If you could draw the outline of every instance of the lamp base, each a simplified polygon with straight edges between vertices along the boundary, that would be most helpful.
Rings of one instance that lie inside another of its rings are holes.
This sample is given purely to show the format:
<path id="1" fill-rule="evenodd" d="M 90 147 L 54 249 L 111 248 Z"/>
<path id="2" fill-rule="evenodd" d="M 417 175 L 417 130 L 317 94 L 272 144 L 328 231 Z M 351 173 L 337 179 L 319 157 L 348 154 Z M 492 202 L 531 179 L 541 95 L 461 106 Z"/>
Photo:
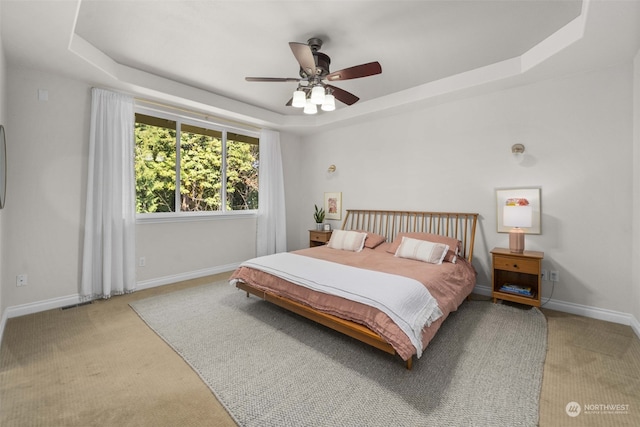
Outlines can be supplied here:
<path id="1" fill-rule="evenodd" d="M 511 229 L 509 233 L 509 249 L 511 253 L 520 254 L 524 253 L 525 243 L 525 232 L 520 228 L 516 227 Z"/>

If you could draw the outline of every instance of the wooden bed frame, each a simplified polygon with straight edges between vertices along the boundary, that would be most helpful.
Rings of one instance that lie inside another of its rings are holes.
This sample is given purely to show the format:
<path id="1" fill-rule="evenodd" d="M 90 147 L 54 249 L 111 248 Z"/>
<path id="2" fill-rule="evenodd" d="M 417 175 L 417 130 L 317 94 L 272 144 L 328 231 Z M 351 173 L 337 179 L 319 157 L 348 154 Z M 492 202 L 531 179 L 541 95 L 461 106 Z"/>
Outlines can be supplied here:
<path id="1" fill-rule="evenodd" d="M 478 213 L 472 213 L 401 211 L 376 210 L 347 210 L 342 226 L 342 230 L 364 230 L 385 236 L 388 242 L 392 242 L 398 233 L 411 232 L 424 232 L 442 235 L 454 238 L 463 242 L 460 255 L 471 263 L 473 256 L 473 250 Z M 245 291 L 248 297 L 252 294 L 304 317 L 349 336 L 388 353 L 395 355 L 396 353 L 392 346 L 377 334 L 361 324 L 339 318 L 333 315 L 321 312 L 303 304 L 294 301 L 253 287 L 243 282 L 237 282 L 236 287 Z M 407 370 L 412 368 L 413 357 L 406 361 Z"/>

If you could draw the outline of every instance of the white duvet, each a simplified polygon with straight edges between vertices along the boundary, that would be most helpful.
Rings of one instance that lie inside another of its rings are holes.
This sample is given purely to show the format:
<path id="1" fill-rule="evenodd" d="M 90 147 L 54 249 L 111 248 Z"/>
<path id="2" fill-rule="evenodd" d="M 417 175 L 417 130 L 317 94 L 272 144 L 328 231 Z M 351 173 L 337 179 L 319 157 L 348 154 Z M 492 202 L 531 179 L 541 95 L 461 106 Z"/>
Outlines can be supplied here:
<path id="1" fill-rule="evenodd" d="M 296 284 L 316 291 L 341 297 L 376 308 L 388 315 L 409 338 L 415 347 L 418 359 L 422 353 L 422 329 L 441 317 L 442 313 L 436 301 L 423 284 L 416 280 L 402 276 L 353 267 L 291 253 L 280 253 L 248 260 L 240 265 L 263 271 Z"/>

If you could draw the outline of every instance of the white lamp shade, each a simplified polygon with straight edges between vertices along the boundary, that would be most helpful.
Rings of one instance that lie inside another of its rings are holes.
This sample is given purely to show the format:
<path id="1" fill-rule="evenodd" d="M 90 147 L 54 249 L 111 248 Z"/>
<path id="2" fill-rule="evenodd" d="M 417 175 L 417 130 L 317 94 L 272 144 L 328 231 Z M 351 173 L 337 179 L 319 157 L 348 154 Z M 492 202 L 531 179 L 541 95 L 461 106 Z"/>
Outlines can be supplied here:
<path id="1" fill-rule="evenodd" d="M 323 103 L 325 99 L 325 91 L 324 87 L 320 86 L 314 86 L 312 89 L 310 98 L 312 103 L 319 105 L 323 104 Z"/>
<path id="2" fill-rule="evenodd" d="M 293 92 L 292 106 L 297 108 L 301 108 L 305 107 L 306 103 L 306 96 L 304 91 L 300 90 L 297 90 Z"/>
<path id="3" fill-rule="evenodd" d="M 310 100 L 306 100 L 306 104 L 305 104 L 303 112 L 306 114 L 316 114 L 317 112 L 317 105 Z"/>
<path id="4" fill-rule="evenodd" d="M 335 109 L 335 98 L 334 96 L 329 94 L 330 95 L 325 95 L 325 98 L 321 108 L 324 111 L 334 111 Z"/>
<path id="5" fill-rule="evenodd" d="M 511 227 L 522 227 L 527 228 L 532 226 L 532 208 L 529 204 L 525 206 L 504 206 L 503 215 L 503 225 Z"/>

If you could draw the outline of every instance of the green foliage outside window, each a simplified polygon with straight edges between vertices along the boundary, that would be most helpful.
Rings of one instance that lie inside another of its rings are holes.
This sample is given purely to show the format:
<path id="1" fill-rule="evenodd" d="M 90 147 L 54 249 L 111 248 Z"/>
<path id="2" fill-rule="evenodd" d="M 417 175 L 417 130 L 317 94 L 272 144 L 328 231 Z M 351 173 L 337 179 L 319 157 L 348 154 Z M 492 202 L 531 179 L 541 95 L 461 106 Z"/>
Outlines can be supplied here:
<path id="1" fill-rule="evenodd" d="M 259 150 L 258 139 L 242 135 L 230 133 L 225 145 L 222 132 L 183 124 L 180 136 L 180 190 L 177 210 L 184 212 L 258 209 L 258 184 Z M 135 127 L 136 149 L 135 163 L 137 204 L 137 213 L 176 212 L 176 122 L 137 114 Z M 222 187 L 223 175 L 226 175 L 226 201 L 222 207 Z M 226 174 L 223 174 L 223 148 L 226 144 Z"/>
<path id="2" fill-rule="evenodd" d="M 136 209 L 137 213 L 170 212 L 175 212 L 175 189 L 176 181 L 175 177 L 176 151 L 175 147 L 176 135 L 175 129 L 168 129 L 140 123 L 135 123 L 136 150 L 135 161 L 136 185 Z"/>
<path id="3" fill-rule="evenodd" d="M 259 159 L 259 145 L 236 141 L 227 141 L 227 209 L 235 210 L 258 209 L 258 181 Z"/>

